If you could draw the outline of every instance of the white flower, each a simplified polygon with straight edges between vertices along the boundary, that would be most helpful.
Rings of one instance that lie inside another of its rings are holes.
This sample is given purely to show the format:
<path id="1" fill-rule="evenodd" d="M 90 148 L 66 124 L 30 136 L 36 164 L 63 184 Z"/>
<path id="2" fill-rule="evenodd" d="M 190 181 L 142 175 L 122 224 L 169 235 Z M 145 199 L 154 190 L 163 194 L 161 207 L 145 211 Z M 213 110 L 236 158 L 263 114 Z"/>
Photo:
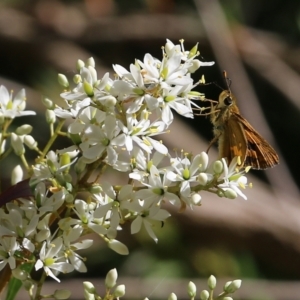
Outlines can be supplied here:
<path id="1" fill-rule="evenodd" d="M 43 268 L 47 276 L 51 277 L 60 283 L 60 280 L 56 276 L 59 272 L 66 273 L 72 272 L 74 270 L 74 266 L 66 261 L 62 251 L 63 241 L 61 237 L 54 239 L 51 243 L 44 242 L 42 246 L 39 254 L 39 258 L 35 264 L 35 269 L 36 271 Z"/>
<path id="2" fill-rule="evenodd" d="M 224 169 L 223 174 L 224 175 L 219 178 L 219 181 L 224 181 L 224 183 L 219 184 L 218 187 L 225 191 L 231 189 L 238 195 L 247 200 L 247 196 L 243 194 L 240 189 L 241 188 L 245 189 L 245 187 L 247 184 L 247 179 L 244 175 L 243 177 L 244 171 L 240 171 L 240 172 L 236 169 L 238 158 L 239 157 L 235 157 L 231 162 L 228 168 L 226 161 L 223 157 L 222 159 L 223 167 Z"/>
<path id="3" fill-rule="evenodd" d="M 116 119 L 114 116 L 108 115 L 105 119 L 103 128 L 95 125 L 91 125 L 86 128 L 83 137 L 84 142 L 80 144 L 84 157 L 90 160 L 95 160 L 101 157 L 105 150 L 107 153 L 107 160 L 109 164 L 113 165 L 117 161 L 118 155 L 115 149 L 117 147 L 122 147 L 125 143 L 125 134 L 121 133 L 120 135 L 120 130 L 117 126 Z"/>
<path id="4" fill-rule="evenodd" d="M 4 117 L 10 118 L 12 119 L 16 117 L 23 116 L 31 115 L 35 115 L 37 114 L 33 111 L 26 111 L 24 110 L 26 106 L 26 99 L 25 90 L 23 89 L 17 93 L 13 100 L 12 98 L 12 94 L 9 94 L 9 93 L 5 87 L 1 85 L 0 88 L 0 113 L 2 113 Z"/>
<path id="5" fill-rule="evenodd" d="M 117 234 L 116 231 L 119 225 L 122 215 L 121 209 L 122 209 L 125 202 L 133 198 L 133 187 L 130 185 L 124 185 L 117 194 L 111 184 L 104 182 L 101 186 L 105 194 L 104 201 L 100 199 L 100 204 L 95 211 L 94 216 L 95 218 L 104 219 L 108 221 L 109 225 L 108 233 L 108 237 L 111 239 L 115 238 Z"/>
<path id="6" fill-rule="evenodd" d="M 66 230 L 75 225 L 75 226 L 80 227 L 82 231 L 85 229 L 90 229 L 98 234 L 106 234 L 107 230 L 102 224 L 103 223 L 102 221 L 100 225 L 98 221 L 94 216 L 94 206 L 89 205 L 84 201 L 76 198 L 75 202 L 74 207 L 73 209 L 78 218 L 78 219 L 73 218 L 69 218 L 61 219 L 59 222 L 59 226 L 62 230 Z"/>
<path id="7" fill-rule="evenodd" d="M 8 263 L 11 270 L 16 268 L 16 260 L 14 256 L 15 251 L 19 249 L 19 246 L 16 240 L 16 237 L 8 236 L 1 236 L 0 239 L 0 270 L 2 270 Z"/>
<path id="8" fill-rule="evenodd" d="M 73 243 L 80 238 L 82 231 L 80 227 L 74 227 L 69 230 L 65 230 L 63 233 L 64 249 L 65 257 L 67 258 L 68 262 L 74 266 L 74 269 L 80 272 L 87 272 L 87 269 L 84 263 L 84 259 L 78 254 L 74 251 L 82 250 L 80 249 L 86 249 L 92 246 L 93 242 L 93 240 L 89 239 L 80 240 L 79 242 Z"/>
<path id="9" fill-rule="evenodd" d="M 160 203 L 163 199 L 167 200 L 171 203 L 178 206 L 180 205 L 180 199 L 176 194 L 168 192 L 168 188 L 171 184 L 171 181 L 167 177 L 167 172 L 160 174 L 157 168 L 153 164 L 150 169 L 150 174 L 148 178 L 148 183 L 142 183 L 148 187 L 148 189 L 143 189 L 136 192 L 136 198 L 143 199 L 144 201 L 155 205 Z"/>
<path id="10" fill-rule="evenodd" d="M 141 227 L 144 226 L 147 232 L 152 239 L 156 242 L 158 241 L 158 240 L 152 229 L 154 222 L 164 222 L 170 215 L 170 213 L 156 205 L 152 205 L 152 203 L 150 202 L 145 201 L 141 200 L 135 200 L 135 201 L 131 203 L 132 212 L 133 211 L 137 213 L 137 215 L 135 219 L 131 224 L 131 233 L 134 234 L 140 231 Z"/>
<path id="11" fill-rule="evenodd" d="M 155 136 L 164 132 L 166 125 L 161 121 L 154 122 L 151 124 L 150 120 L 146 119 L 139 120 L 141 121 L 136 120 L 135 116 L 127 114 L 127 127 L 119 121 L 119 126 L 126 136 L 125 144 L 127 151 L 131 152 L 133 148 L 133 142 L 135 142 L 140 148 L 144 150 L 148 153 L 151 153 L 153 149 L 161 153 L 166 154 L 168 153 L 168 149 L 164 145 L 158 141 L 154 140 L 151 136 Z"/>
<path id="12" fill-rule="evenodd" d="M 61 164 L 60 161 L 60 156 L 55 153 L 55 152 L 51 150 L 46 156 L 47 160 L 44 162 L 37 164 L 34 165 L 33 168 L 34 175 L 31 177 L 30 184 L 34 185 L 43 180 L 50 180 L 51 178 L 55 178 L 63 173 L 64 170 L 70 167 L 70 165 L 76 162 L 75 158 L 71 163 L 67 164 Z"/>
<path id="13" fill-rule="evenodd" d="M 175 182 L 178 181 L 180 182 L 180 193 L 181 197 L 189 206 L 193 206 L 193 199 L 191 198 L 192 194 L 191 189 L 191 184 L 197 183 L 197 178 L 199 173 L 203 167 L 203 157 L 201 154 L 197 154 L 191 161 L 186 157 L 182 159 L 179 158 L 171 159 L 171 163 L 174 171 L 169 171 L 167 174 L 168 179 Z"/>
<path id="14" fill-rule="evenodd" d="M 134 146 L 133 149 L 131 159 L 132 173 L 129 174 L 129 177 L 138 181 L 143 182 L 145 178 L 149 175 L 150 171 L 150 167 L 153 165 L 157 167 L 166 156 L 166 155 L 163 154 L 159 152 L 155 151 L 151 157 L 149 153 L 147 153 L 147 157 L 146 157 L 144 152 L 139 148 Z"/>

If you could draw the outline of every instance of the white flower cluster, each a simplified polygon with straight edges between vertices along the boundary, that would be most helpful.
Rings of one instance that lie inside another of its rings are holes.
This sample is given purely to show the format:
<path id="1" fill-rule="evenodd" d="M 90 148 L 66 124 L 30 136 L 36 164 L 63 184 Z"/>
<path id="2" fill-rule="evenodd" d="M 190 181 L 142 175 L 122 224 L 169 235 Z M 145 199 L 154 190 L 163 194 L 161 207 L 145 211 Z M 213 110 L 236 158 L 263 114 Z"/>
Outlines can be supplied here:
<path id="1" fill-rule="evenodd" d="M 39 150 L 35 141 L 31 139 L 31 149 L 36 149 L 40 155 L 31 170 L 30 185 L 36 189 L 32 200 L 22 199 L 15 203 L 7 203 L 0 211 L 0 270 L 8 264 L 12 270 L 16 267 L 16 259 L 32 261 L 36 270 L 43 268 L 46 275 L 58 280 L 57 276 L 59 272 L 67 273 L 75 270 L 85 272 L 86 268 L 82 257 L 76 252 L 91 246 L 92 240 L 82 238 L 93 231 L 106 241 L 109 247 L 120 254 L 128 254 L 128 248 L 116 239 L 117 233 L 125 222 L 131 222 L 131 234 L 138 233 L 143 225 L 149 235 L 157 242 L 153 229 L 156 224 L 160 226 L 170 215 L 168 211 L 162 208 L 163 203 L 168 202 L 182 209 L 201 204 L 200 191 L 205 190 L 227 198 L 245 197 L 240 188 L 244 188 L 247 182 L 243 173 L 236 171 L 236 159 L 228 167 L 224 159 L 210 164 L 206 152 L 194 156 L 184 153 L 180 156 L 172 157 L 165 145 L 154 137 L 167 132 L 173 120 L 172 110 L 185 117 L 193 118 L 193 106 L 198 107 L 193 101 L 203 99 L 203 94 L 191 90 L 195 87 L 191 74 L 201 66 L 208 66 L 214 63 L 203 63 L 196 59 L 198 54 L 197 45 L 190 51 L 185 51 L 182 43 L 178 46 L 167 40 L 161 61 L 146 53 L 143 61 L 138 60 L 130 66 L 130 72 L 118 64 L 113 66 L 117 78 L 111 79 L 107 72 L 101 79 L 97 78 L 94 60 L 90 58 L 87 63 L 78 60 L 77 66 L 79 73 L 74 76 L 75 88 L 70 91 L 68 79 L 60 73 L 59 82 L 68 90 L 60 95 L 65 101 L 65 107 L 55 106 L 49 98 L 44 100 L 47 110 L 47 121 L 53 125 L 58 117 L 60 122 L 44 150 Z M 25 114 L 24 106 L 8 104 L 8 95 L 2 87 L 0 91 L 0 114 L 7 118 Z M 71 138 L 74 146 L 54 152 L 49 149 L 54 140 L 61 133 L 62 123 L 68 121 L 67 135 Z M 102 178 L 107 167 L 128 175 L 129 181 L 127 185 L 117 186 L 107 182 Z M 24 155 L 23 145 L 30 130 L 25 126 L 19 131 L 23 134 L 12 134 L 12 145 L 18 155 Z M 17 146 L 13 145 L 13 139 L 18 141 Z M 5 149 L 1 140 L 1 149 Z M 76 242 L 80 236 L 80 242 Z"/>

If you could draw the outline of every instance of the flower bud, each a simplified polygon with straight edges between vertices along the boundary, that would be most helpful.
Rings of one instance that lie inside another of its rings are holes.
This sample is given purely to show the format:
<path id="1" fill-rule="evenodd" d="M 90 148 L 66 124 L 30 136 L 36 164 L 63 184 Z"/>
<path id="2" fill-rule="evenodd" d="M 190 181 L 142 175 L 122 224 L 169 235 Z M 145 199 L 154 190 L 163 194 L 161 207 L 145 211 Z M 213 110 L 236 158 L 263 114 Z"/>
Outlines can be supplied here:
<path id="1" fill-rule="evenodd" d="M 189 297 L 194 298 L 196 296 L 197 288 L 196 290 L 196 285 L 192 282 L 190 281 L 188 284 L 188 289 L 187 289 Z"/>
<path id="2" fill-rule="evenodd" d="M 214 162 L 213 166 L 213 170 L 215 174 L 221 174 L 223 171 L 223 165 L 222 161 L 218 160 Z"/>
<path id="3" fill-rule="evenodd" d="M 12 171 L 11 180 L 11 184 L 14 185 L 21 181 L 22 181 L 23 177 L 23 171 L 20 165 L 17 165 Z"/>
<path id="4" fill-rule="evenodd" d="M 82 79 L 81 75 L 78 74 L 74 75 L 73 80 L 73 81 L 75 84 L 79 84 L 82 80 Z"/>
<path id="5" fill-rule="evenodd" d="M 175 293 L 171 293 L 168 298 L 168 300 L 177 300 L 177 297 Z"/>
<path id="6" fill-rule="evenodd" d="M 32 126 L 28 124 L 25 124 L 21 126 L 16 129 L 15 132 L 18 135 L 26 135 L 31 133 L 33 127 Z"/>
<path id="7" fill-rule="evenodd" d="M 237 194 L 233 189 L 229 188 L 227 188 L 224 192 L 224 196 L 229 199 L 235 199 L 237 198 Z"/>
<path id="8" fill-rule="evenodd" d="M 48 109 L 52 109 L 54 106 L 53 101 L 46 97 L 43 97 L 42 100 L 43 105 Z"/>
<path id="9" fill-rule="evenodd" d="M 208 278 L 208 282 L 207 283 L 210 290 L 211 290 L 215 289 L 216 285 L 216 277 L 212 275 Z"/>
<path id="10" fill-rule="evenodd" d="M 76 64 L 76 68 L 79 72 L 85 65 L 85 63 L 81 60 L 79 59 Z"/>
<path id="11" fill-rule="evenodd" d="M 200 294 L 200 299 L 203 300 L 208 300 L 209 296 L 209 292 L 206 290 L 202 290 Z"/>
<path id="12" fill-rule="evenodd" d="M 26 278 L 27 280 L 28 274 L 27 272 L 23 270 L 18 267 L 12 270 L 12 275 L 17 279 L 21 281 L 24 281 Z"/>
<path id="13" fill-rule="evenodd" d="M 124 284 L 122 285 L 118 285 L 115 290 L 113 294 L 114 294 L 114 296 L 118 298 L 119 297 L 123 297 L 125 294 L 125 286 Z"/>
<path id="14" fill-rule="evenodd" d="M 54 299 L 60 300 L 69 299 L 70 295 L 71 297 L 71 292 L 69 290 L 65 290 L 63 289 L 61 290 L 56 290 L 53 295 Z"/>
<path id="15" fill-rule="evenodd" d="M 200 173 L 201 171 L 205 171 L 207 168 L 209 160 L 209 158 L 206 152 L 204 152 L 204 151 L 200 153 L 199 169 Z"/>
<path id="16" fill-rule="evenodd" d="M 87 62 L 86 60 L 86 65 L 87 67 L 91 66 L 91 67 L 95 68 L 95 61 L 93 57 L 89 57 L 91 58 L 88 58 Z"/>
<path id="17" fill-rule="evenodd" d="M 198 194 L 196 193 L 192 195 L 191 198 L 193 204 L 199 206 L 201 205 L 201 196 Z"/>
<path id="18" fill-rule="evenodd" d="M 94 286 L 91 282 L 85 281 L 83 283 L 84 290 L 91 294 L 93 294 L 97 291 L 96 290 Z"/>
<path id="19" fill-rule="evenodd" d="M 93 186 L 89 188 L 90 193 L 93 194 L 97 194 L 101 192 L 102 192 L 102 187 L 100 185 L 97 184 L 93 185 Z"/>
<path id="20" fill-rule="evenodd" d="M 116 284 L 116 283 L 118 276 L 117 271 L 115 268 L 111 270 L 107 273 L 105 280 L 105 286 L 109 289 L 113 288 Z"/>
<path id="21" fill-rule="evenodd" d="M 50 124 L 51 124 L 55 123 L 56 119 L 56 116 L 53 110 L 51 110 L 47 109 L 45 113 L 47 123 Z"/>
<path id="22" fill-rule="evenodd" d="M 24 143 L 28 148 L 32 149 L 36 149 L 37 145 L 37 143 L 34 138 L 30 135 L 26 135 L 24 138 Z"/>
<path id="23" fill-rule="evenodd" d="M 208 178 L 207 174 L 205 173 L 200 173 L 198 176 L 198 181 L 200 184 L 201 185 L 205 186 L 207 184 Z"/>
<path id="24" fill-rule="evenodd" d="M 23 145 L 23 143 L 20 137 L 13 132 L 11 134 L 11 145 L 14 150 L 15 154 L 19 156 L 23 155 L 25 153 L 25 149 Z"/>
<path id="25" fill-rule="evenodd" d="M 124 255 L 128 255 L 129 253 L 127 246 L 120 242 L 116 240 L 110 240 L 108 243 L 108 247 L 119 254 Z"/>
<path id="26" fill-rule="evenodd" d="M 60 85 L 66 88 L 70 87 L 69 86 L 69 83 L 67 77 L 63 74 L 58 74 L 58 81 Z"/>
<path id="27" fill-rule="evenodd" d="M 224 287 L 224 291 L 228 293 L 233 293 L 241 287 L 241 285 L 242 281 L 238 279 L 236 280 L 230 281 L 225 284 Z"/>

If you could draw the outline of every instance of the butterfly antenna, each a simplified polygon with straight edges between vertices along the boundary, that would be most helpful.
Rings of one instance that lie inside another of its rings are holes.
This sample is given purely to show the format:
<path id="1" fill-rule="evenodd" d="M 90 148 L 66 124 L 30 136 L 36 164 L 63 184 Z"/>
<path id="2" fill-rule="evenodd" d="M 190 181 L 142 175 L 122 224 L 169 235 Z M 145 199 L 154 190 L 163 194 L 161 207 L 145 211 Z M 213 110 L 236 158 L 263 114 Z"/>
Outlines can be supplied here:
<path id="1" fill-rule="evenodd" d="M 231 94 L 231 88 L 230 90 L 231 82 L 232 82 L 230 78 L 227 76 L 227 73 L 224 69 L 223 74 L 223 76 L 227 86 L 227 88 Z"/>

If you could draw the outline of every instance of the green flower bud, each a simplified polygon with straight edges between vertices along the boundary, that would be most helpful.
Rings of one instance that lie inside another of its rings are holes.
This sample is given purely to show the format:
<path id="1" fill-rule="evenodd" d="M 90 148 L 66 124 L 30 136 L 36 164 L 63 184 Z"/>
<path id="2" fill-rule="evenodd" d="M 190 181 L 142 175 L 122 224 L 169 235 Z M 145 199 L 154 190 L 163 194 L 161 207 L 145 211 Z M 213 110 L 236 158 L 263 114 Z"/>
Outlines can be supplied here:
<path id="1" fill-rule="evenodd" d="M 118 276 L 117 271 L 115 268 L 111 270 L 107 273 L 105 280 L 105 286 L 109 289 L 113 288 L 116 284 L 116 283 Z"/>
<path id="2" fill-rule="evenodd" d="M 94 185 L 89 189 L 90 193 L 94 194 L 98 194 L 98 193 L 102 192 L 102 187 L 99 185 L 96 184 Z"/>
<path id="3" fill-rule="evenodd" d="M 32 149 L 36 149 L 37 145 L 37 143 L 34 138 L 30 135 L 26 135 L 24 138 L 24 143 L 28 148 Z"/>
<path id="4" fill-rule="evenodd" d="M 42 99 L 42 103 L 47 109 L 51 109 L 55 106 L 54 105 L 53 101 L 46 97 L 43 97 Z"/>
<path id="5" fill-rule="evenodd" d="M 222 161 L 218 160 L 214 162 L 213 166 L 213 170 L 215 174 L 221 174 L 223 171 L 223 165 Z"/>
<path id="6" fill-rule="evenodd" d="M 208 278 L 208 282 L 207 283 L 210 290 L 211 290 L 215 289 L 216 285 L 216 277 L 212 275 Z"/>
<path id="7" fill-rule="evenodd" d="M 242 281 L 238 279 L 239 280 L 230 281 L 226 283 L 224 287 L 224 291 L 228 293 L 233 293 L 241 287 L 241 285 Z"/>
<path id="8" fill-rule="evenodd" d="M 115 290 L 113 294 L 114 296 L 118 298 L 119 297 L 123 297 L 125 294 L 125 286 L 124 284 L 122 285 L 118 285 Z"/>
<path id="9" fill-rule="evenodd" d="M 200 299 L 203 300 L 208 300 L 209 296 L 209 292 L 206 290 L 202 290 L 200 294 Z"/>
<path id="10" fill-rule="evenodd" d="M 235 199 L 237 198 L 237 194 L 233 189 L 229 188 L 224 191 L 224 196 L 229 199 Z"/>
<path id="11" fill-rule="evenodd" d="M 69 83 L 67 78 L 66 76 L 62 74 L 58 74 L 58 80 L 59 84 L 65 88 L 68 88 L 69 87 Z"/>
<path id="12" fill-rule="evenodd" d="M 54 299 L 60 300 L 69 299 L 70 295 L 71 297 L 71 292 L 69 290 L 65 290 L 63 289 L 61 290 L 56 290 L 53 295 Z"/>
<path id="13" fill-rule="evenodd" d="M 79 59 L 76 64 L 76 68 L 79 72 L 85 65 L 85 63 L 81 60 Z"/>
<path id="14" fill-rule="evenodd" d="M 85 281 L 84 280 L 83 285 L 84 290 L 91 294 L 93 294 L 97 291 L 96 290 L 94 286 L 91 282 Z"/>
<path id="15" fill-rule="evenodd" d="M 23 145 L 23 143 L 20 137 L 14 133 L 12 131 L 11 136 L 11 145 L 14 150 L 15 154 L 19 156 L 23 155 L 25 153 L 25 149 Z"/>
<path id="16" fill-rule="evenodd" d="M 177 297 L 175 293 L 171 293 L 168 298 L 168 300 L 177 300 Z"/>
<path id="17" fill-rule="evenodd" d="M 196 285 L 192 282 L 190 281 L 188 284 L 188 289 L 187 289 L 189 297 L 194 298 L 196 296 L 197 288 L 196 290 Z"/>
<path id="18" fill-rule="evenodd" d="M 94 68 L 95 68 L 95 61 L 93 57 L 92 57 L 88 58 L 88 59 L 86 63 L 86 66 L 89 67 L 90 66 Z"/>
<path id="19" fill-rule="evenodd" d="M 33 127 L 32 126 L 28 124 L 25 124 L 21 126 L 16 129 L 15 132 L 18 135 L 26 135 L 31 133 Z"/>
<path id="20" fill-rule="evenodd" d="M 27 280 L 28 274 L 27 272 L 23 270 L 18 267 L 12 270 L 12 275 L 17 279 L 21 281 L 24 281 L 26 278 Z"/>
<path id="21" fill-rule="evenodd" d="M 45 113 L 47 123 L 50 124 L 51 124 L 55 123 L 56 119 L 56 116 L 53 110 L 51 110 L 47 109 Z"/>
<path id="22" fill-rule="evenodd" d="M 73 81 L 75 84 L 80 84 L 78 83 L 82 82 L 82 78 L 81 75 L 77 74 L 75 76 L 74 74 Z"/>

